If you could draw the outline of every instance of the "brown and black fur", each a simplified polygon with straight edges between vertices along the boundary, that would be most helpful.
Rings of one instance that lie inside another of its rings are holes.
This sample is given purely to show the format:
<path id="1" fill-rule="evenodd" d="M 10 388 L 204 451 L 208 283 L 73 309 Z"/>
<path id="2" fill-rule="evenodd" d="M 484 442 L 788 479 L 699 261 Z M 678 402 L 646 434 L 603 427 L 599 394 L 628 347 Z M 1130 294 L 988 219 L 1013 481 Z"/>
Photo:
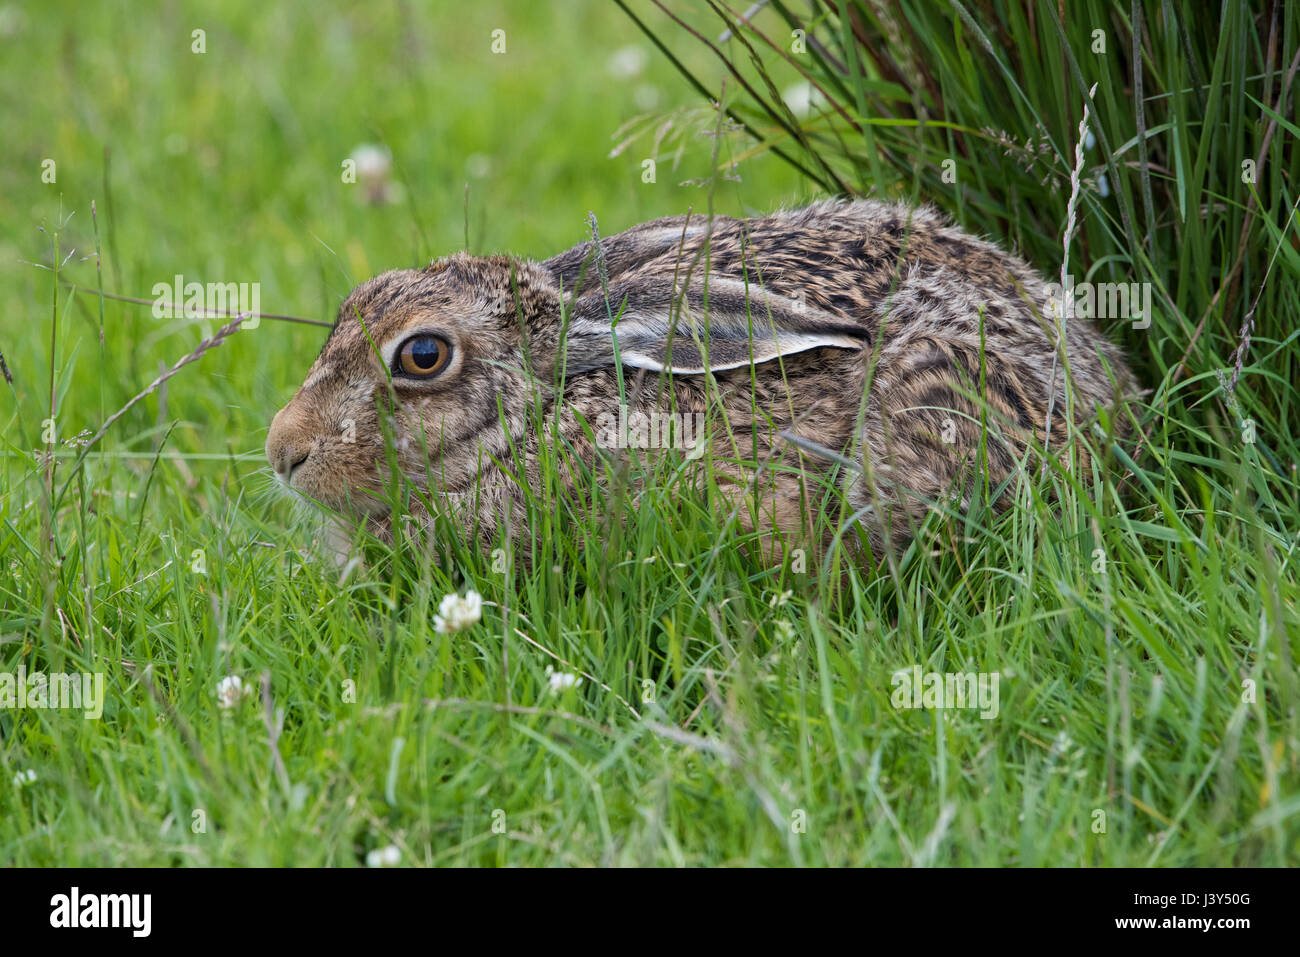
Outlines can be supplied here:
<path id="1" fill-rule="evenodd" d="M 849 504 L 862 515 L 873 551 L 906 542 L 932 505 L 962 490 L 984 436 L 990 488 L 1016 472 L 1033 437 L 1041 443 L 1052 407 L 1052 448 L 1060 449 L 1069 408 L 1081 424 L 1136 390 L 1119 350 L 1088 320 L 1071 317 L 1053 370 L 1056 336 L 1047 286 L 1023 261 L 948 224 L 932 211 L 867 201 L 828 201 L 758 219 L 684 217 L 656 220 L 541 262 L 457 254 L 421 270 L 390 271 L 354 290 L 304 385 L 273 422 L 266 450 L 273 466 L 297 490 L 323 504 L 384 522 L 386 465 L 379 416 L 392 414 L 401 471 L 433 500 L 490 541 L 507 519 L 513 536 L 525 534 L 522 489 L 491 460 L 510 461 L 512 445 L 526 451 L 525 481 L 540 484 L 534 452 L 553 436 L 536 434 L 529 406 L 562 403 L 563 436 L 587 462 L 598 454 L 577 418 L 591 422 L 618 405 L 615 337 L 631 409 L 711 413 L 714 466 L 732 475 L 742 522 L 805 535 L 812 524 L 806 474 L 831 470 L 831 461 L 801 453 L 778 435 L 784 430 L 863 464 L 842 477 Z M 433 330 L 453 343 L 452 366 L 429 383 L 387 382 L 381 352 L 411 332 Z M 355 442 L 340 441 L 343 420 L 354 423 Z M 760 475 L 742 463 L 764 462 Z"/>

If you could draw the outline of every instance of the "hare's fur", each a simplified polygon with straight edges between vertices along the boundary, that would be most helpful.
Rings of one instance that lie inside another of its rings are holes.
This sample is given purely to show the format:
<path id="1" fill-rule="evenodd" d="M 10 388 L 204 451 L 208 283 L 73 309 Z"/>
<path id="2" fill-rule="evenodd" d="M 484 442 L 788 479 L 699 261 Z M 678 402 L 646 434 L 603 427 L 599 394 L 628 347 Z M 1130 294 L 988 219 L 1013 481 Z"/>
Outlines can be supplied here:
<path id="1" fill-rule="evenodd" d="M 805 494 L 807 474 L 838 470 L 850 507 L 862 515 L 873 551 L 906 541 L 934 503 L 963 492 L 975 466 L 986 461 L 990 489 L 1017 472 L 1034 437 L 1042 444 L 1051 407 L 1053 454 L 1064 446 L 1068 414 L 1082 426 L 1136 390 L 1122 355 L 1088 319 L 1068 317 L 1061 351 L 1047 284 L 1023 261 L 948 224 L 935 211 L 869 201 L 827 201 L 750 220 L 695 215 L 656 220 L 541 262 L 456 254 L 420 270 L 389 271 L 357 287 L 344 303 L 333 331 L 299 391 L 272 423 L 266 451 L 278 474 L 300 493 L 333 509 L 363 515 L 382 529 L 390 512 L 389 460 L 380 416 L 390 416 L 397 466 L 421 494 L 486 540 L 528 533 L 512 450 L 523 451 L 523 480 L 538 489 L 538 444 L 562 439 L 585 461 L 600 455 L 590 432 L 601 416 L 619 412 L 617 354 L 631 411 L 708 414 L 714 468 L 735 479 L 743 523 L 806 535 L 818 497 Z M 440 335 L 453 348 L 447 368 L 427 382 L 388 376 L 397 350 L 411 335 Z M 848 468 L 779 437 L 782 430 L 854 460 L 861 468 Z M 560 421 L 560 437 L 535 428 L 540 420 Z"/>

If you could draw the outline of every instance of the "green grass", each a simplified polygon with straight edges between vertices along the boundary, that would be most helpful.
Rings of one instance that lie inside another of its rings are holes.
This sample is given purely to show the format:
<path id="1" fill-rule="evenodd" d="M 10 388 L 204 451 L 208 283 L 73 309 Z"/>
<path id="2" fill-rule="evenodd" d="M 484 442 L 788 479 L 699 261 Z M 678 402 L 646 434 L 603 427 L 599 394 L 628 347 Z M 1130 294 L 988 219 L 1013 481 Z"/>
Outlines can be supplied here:
<path id="1" fill-rule="evenodd" d="M 0 177 L 0 346 L 15 381 L 4 388 L 0 550 L 0 671 L 102 671 L 108 695 L 100 721 L 62 710 L 0 710 L 0 864 L 352 864 L 393 843 L 406 864 L 1286 865 L 1300 857 L 1296 424 L 1300 318 L 1294 101 L 1264 148 L 1264 125 L 1300 39 L 1293 12 L 1278 22 L 1274 53 L 1234 4 L 1219 31 L 1147 21 L 1144 118 L 1149 182 L 1139 172 L 1126 5 L 1078 3 L 1058 29 L 1052 4 L 970 6 L 969 23 L 938 4 L 905 5 L 892 27 L 856 7 L 879 58 L 843 46 L 836 16 L 815 27 L 838 62 L 860 62 L 866 72 L 821 78 L 848 116 L 773 117 L 760 101 L 800 77 L 750 33 L 762 70 L 735 39 L 727 47 L 756 97 L 729 75 L 724 102 L 761 137 L 724 136 L 714 178 L 714 113 L 622 10 L 608 4 L 480 4 L 454 15 L 360 5 L 227 4 L 175 4 L 148 20 L 124 4 L 53 4 L 0 10 L 0 91 L 10 105 Z M 261 451 L 269 419 L 303 379 L 324 330 L 266 320 L 207 353 L 127 412 L 78 466 L 73 437 L 100 424 L 220 323 L 170 320 L 55 283 L 97 287 L 96 248 L 106 291 L 142 297 L 177 273 L 199 281 L 259 281 L 264 310 L 329 320 L 352 284 L 388 268 L 416 265 L 465 245 L 467 180 L 469 249 L 547 256 L 583 238 L 589 209 L 605 234 L 694 205 L 733 215 L 823 195 L 819 182 L 934 202 L 1054 275 L 1060 271 L 1069 174 L 1085 90 L 1100 83 L 1071 263 L 1078 278 L 1153 282 L 1158 302 L 1149 330 L 1110 324 L 1150 394 L 1130 412 L 1151 437 L 1142 447 L 1092 435 L 1093 465 L 1042 476 L 1009 513 L 936 516 L 915 545 L 878 569 L 764 563 L 704 485 L 669 459 L 641 482 L 614 465 L 576 502 L 541 489 L 528 504 L 539 531 L 530 566 L 499 572 L 492 553 L 445 537 L 441 553 L 374 547 L 346 581 L 313 551 L 313 528 L 273 491 Z M 1001 673 L 999 715 L 894 708 L 891 675 L 916 664 L 929 671 Z M 339 165 L 363 141 L 388 144 L 404 198 L 370 207 Z M 708 50 L 649 3 L 629 8 L 714 96 L 724 74 Z M 652 185 L 641 180 L 656 124 L 610 159 L 650 94 L 674 120 Z M 439 600 L 469 587 L 486 599 L 482 622 L 452 635 L 433 629 Z M 1245 310 L 1258 300 L 1253 338 L 1231 402 L 1214 373 L 1232 368 Z M 38 458 L 52 394 L 60 449 L 51 486 Z M 637 44 L 649 54 L 639 77 L 611 76 L 610 53 Z M 229 712 L 217 707 L 217 683 L 234 673 L 256 692 Z M 1052 176 L 997 138 L 1046 140 Z M 670 6 L 711 40 L 723 24 L 707 7 Z M 546 667 L 586 673 L 578 687 L 552 694 Z M 790 34 L 775 3 L 754 24 L 774 38 Z M 1107 28 L 1110 54 L 1085 60 L 1094 26 Z M 1264 152 L 1256 184 L 1241 183 L 1241 160 Z M 943 181 L 942 159 L 957 159 L 957 184 Z M 506 29 L 507 53 L 489 52 L 496 28 Z M 43 159 L 56 160 L 57 183 L 41 182 Z M 207 53 L 189 52 L 197 28 L 206 29 Z"/>

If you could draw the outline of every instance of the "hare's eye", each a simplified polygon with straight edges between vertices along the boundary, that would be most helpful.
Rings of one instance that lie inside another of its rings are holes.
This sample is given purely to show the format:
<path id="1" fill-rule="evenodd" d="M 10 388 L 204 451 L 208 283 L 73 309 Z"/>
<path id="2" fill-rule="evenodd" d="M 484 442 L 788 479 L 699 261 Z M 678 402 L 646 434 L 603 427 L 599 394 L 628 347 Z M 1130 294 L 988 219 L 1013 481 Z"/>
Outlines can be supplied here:
<path id="1" fill-rule="evenodd" d="M 435 376 L 445 368 L 451 356 L 451 346 L 444 340 L 434 335 L 419 335 L 406 340 L 399 348 L 395 362 L 396 369 L 394 371 L 406 376 L 418 378 L 429 378 Z"/>

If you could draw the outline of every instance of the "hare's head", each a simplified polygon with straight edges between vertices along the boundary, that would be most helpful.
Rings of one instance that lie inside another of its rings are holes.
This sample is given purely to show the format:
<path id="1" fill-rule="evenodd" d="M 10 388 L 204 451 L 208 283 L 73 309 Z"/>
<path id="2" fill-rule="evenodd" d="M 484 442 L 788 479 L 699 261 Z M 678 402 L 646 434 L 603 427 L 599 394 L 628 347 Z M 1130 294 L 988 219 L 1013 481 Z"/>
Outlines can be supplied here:
<path id="1" fill-rule="evenodd" d="M 426 462 L 437 485 L 452 491 L 472 483 L 480 455 L 508 453 L 509 445 L 501 418 L 512 432 L 521 428 L 527 394 L 523 371 L 523 345 L 530 332 L 559 310 L 559 292 L 537 265 L 500 257 L 478 259 L 456 255 L 423 269 L 391 271 L 361 284 L 343 303 L 335 327 L 295 396 L 272 420 L 266 453 L 279 480 L 308 498 L 335 509 L 380 516 L 388 511 L 386 491 L 390 463 L 385 428 L 392 436 L 397 468 L 409 476 L 424 475 Z"/>
<path id="2" fill-rule="evenodd" d="M 841 319 L 788 298 L 766 295 L 734 278 L 684 279 L 648 274 L 621 277 L 603 289 L 596 283 L 571 301 L 561 290 L 559 275 L 544 264 L 503 257 L 475 258 L 460 253 L 420 270 L 390 271 L 357 287 L 343 304 L 333 331 L 296 395 L 273 419 L 265 451 L 279 480 L 305 496 L 334 509 L 382 518 L 388 511 L 388 478 L 393 466 L 422 490 L 468 491 L 491 459 L 508 460 L 512 449 L 522 447 L 537 382 L 547 403 L 562 375 L 569 381 L 620 362 L 625 366 L 690 375 L 764 362 L 794 352 L 827 346 L 859 348 L 861 331 Z M 611 385 L 610 406 L 618 407 Z"/>

